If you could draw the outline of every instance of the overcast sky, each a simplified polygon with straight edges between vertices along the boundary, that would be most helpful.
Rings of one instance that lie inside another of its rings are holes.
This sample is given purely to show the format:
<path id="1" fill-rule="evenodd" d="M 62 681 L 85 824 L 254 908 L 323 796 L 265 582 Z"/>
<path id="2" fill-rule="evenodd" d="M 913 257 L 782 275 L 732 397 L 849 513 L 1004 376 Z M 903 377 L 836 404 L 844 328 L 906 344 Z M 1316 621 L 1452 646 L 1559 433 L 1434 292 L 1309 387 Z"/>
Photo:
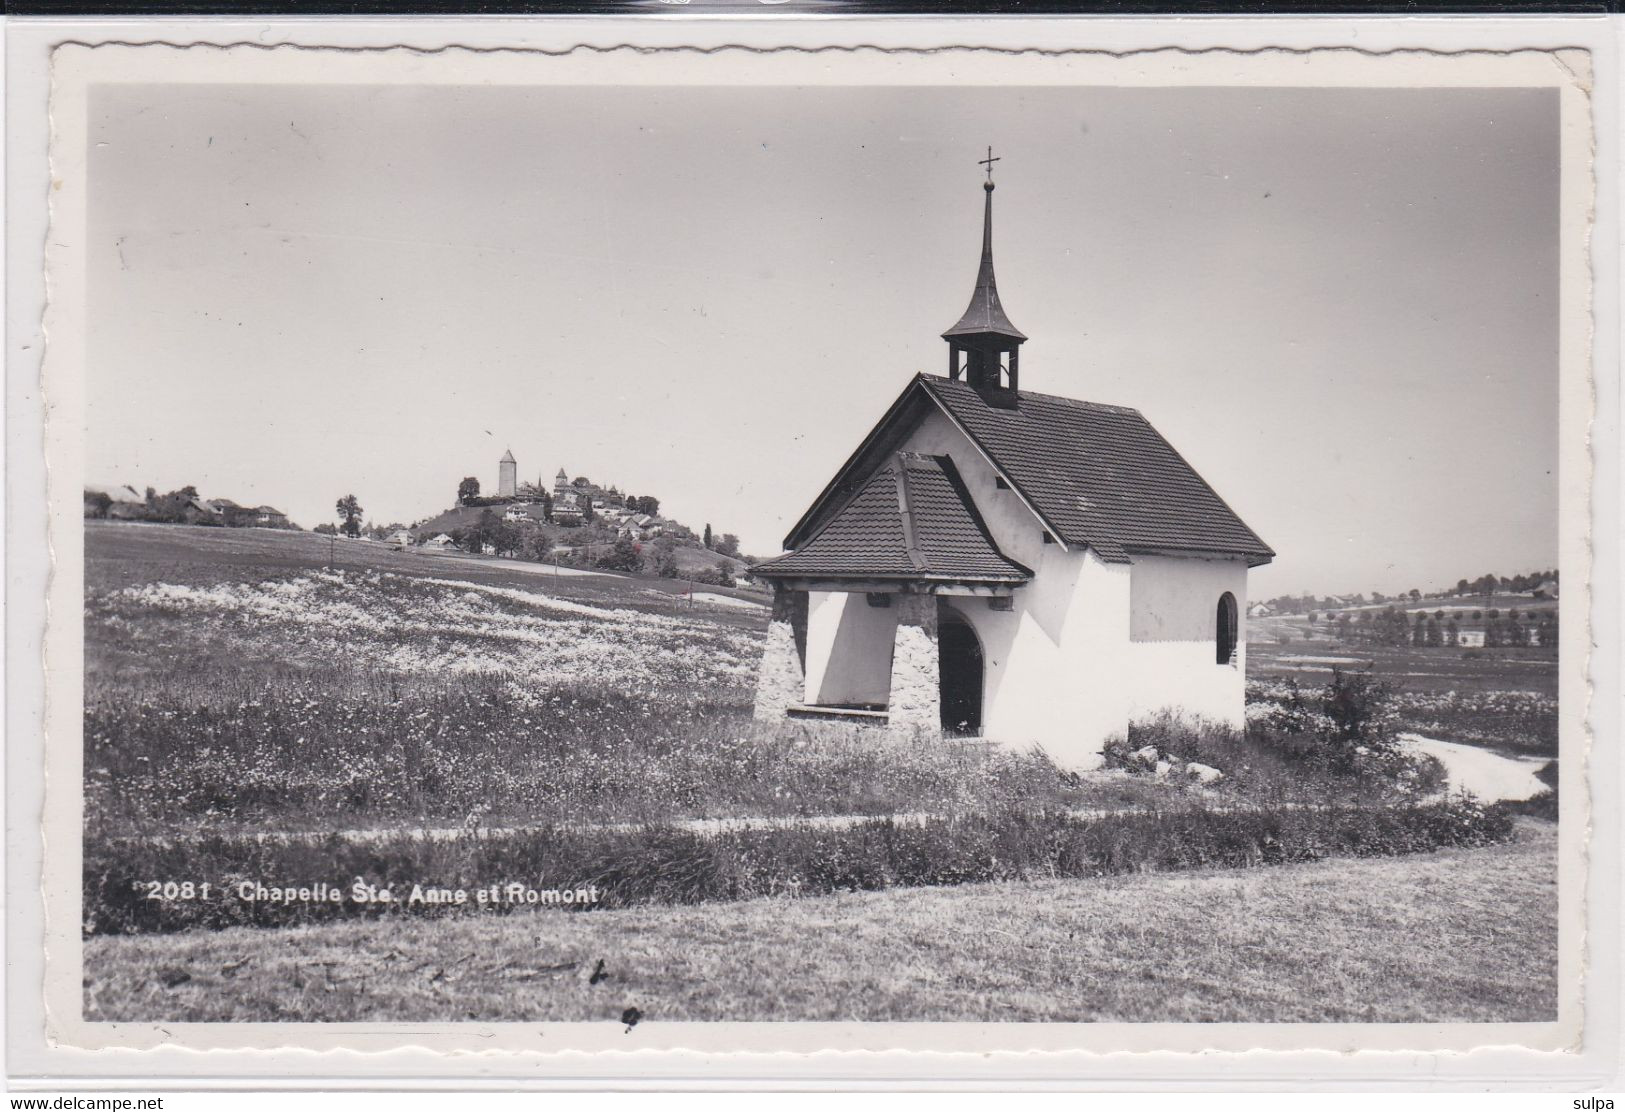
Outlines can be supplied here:
<path id="1" fill-rule="evenodd" d="M 943 372 L 942 331 L 959 317 L 973 285 L 980 233 L 982 148 L 996 147 L 995 252 L 1003 305 L 1024 333 L 1024 388 L 1139 408 L 1280 555 L 1255 575 L 1251 594 L 1426 589 L 1489 571 L 1508 574 L 1556 564 L 1557 100 L 1546 90 L 688 89 L 100 86 L 91 99 L 89 478 L 278 505 L 308 529 L 353 491 L 373 520 L 410 522 L 450 505 L 463 475 L 495 488 L 498 458 L 511 447 L 523 479 L 567 472 L 658 498 L 677 519 L 739 533 L 748 552 L 767 554 L 915 371 Z"/>

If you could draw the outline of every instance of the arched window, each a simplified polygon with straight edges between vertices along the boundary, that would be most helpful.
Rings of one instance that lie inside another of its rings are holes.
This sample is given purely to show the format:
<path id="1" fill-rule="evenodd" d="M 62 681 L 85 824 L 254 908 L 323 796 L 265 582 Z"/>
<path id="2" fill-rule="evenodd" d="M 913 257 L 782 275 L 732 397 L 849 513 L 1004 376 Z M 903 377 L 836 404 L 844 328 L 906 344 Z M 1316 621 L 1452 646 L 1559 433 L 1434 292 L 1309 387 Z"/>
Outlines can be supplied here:
<path id="1" fill-rule="evenodd" d="M 1216 662 L 1221 665 L 1233 665 L 1235 661 L 1238 644 L 1238 613 L 1236 600 L 1231 593 L 1226 592 L 1218 599 L 1216 615 Z"/>

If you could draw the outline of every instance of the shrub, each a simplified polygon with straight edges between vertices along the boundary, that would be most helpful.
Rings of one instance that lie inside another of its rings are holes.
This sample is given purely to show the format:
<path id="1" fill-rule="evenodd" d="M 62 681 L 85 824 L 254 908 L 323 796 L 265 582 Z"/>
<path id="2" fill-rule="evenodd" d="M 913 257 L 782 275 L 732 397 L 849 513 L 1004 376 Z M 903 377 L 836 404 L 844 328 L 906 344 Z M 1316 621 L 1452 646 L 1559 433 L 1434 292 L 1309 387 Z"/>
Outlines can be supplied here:
<path id="1" fill-rule="evenodd" d="M 1553 822 L 1558 821 L 1558 761 L 1552 760 L 1547 762 L 1534 774 L 1547 788 L 1526 800 L 1511 802 L 1504 805 L 1510 812 Z"/>
<path id="2" fill-rule="evenodd" d="M 1046 877 L 1093 877 L 1121 873 L 1211 867 L 1248 867 L 1310 861 L 1334 855 L 1380 856 L 1486 844 L 1510 837 L 1513 821 L 1507 810 L 1456 799 L 1388 808 L 1283 806 L 1213 810 L 1191 809 L 1082 817 L 1063 811 L 1010 808 L 916 822 L 870 820 L 843 827 L 808 825 L 732 829 L 710 834 L 660 827 L 525 830 L 502 836 L 473 833 L 437 840 L 399 834 L 375 839 L 122 839 L 86 838 L 83 876 L 84 933 L 142 933 L 242 925 L 277 926 L 365 916 L 465 914 L 481 910 L 471 903 L 434 906 L 317 901 L 274 904 L 237 899 L 237 884 L 331 884 L 346 893 L 356 878 L 402 897 L 414 884 L 467 890 L 519 881 L 533 887 L 597 888 L 603 897 L 596 907 L 669 904 Z M 211 882 L 211 898 L 162 902 L 145 898 L 149 878 L 183 876 Z M 501 903 L 483 909 L 486 914 L 513 909 Z"/>
<path id="3" fill-rule="evenodd" d="M 1288 680 L 1280 694 L 1249 711 L 1249 733 L 1259 742 L 1305 762 L 1342 775 L 1386 777 L 1397 780 L 1406 770 L 1416 771 L 1399 742 L 1394 688 L 1375 679 L 1370 673 L 1333 669 L 1330 681 L 1321 690 L 1312 694 L 1304 692 L 1295 680 Z"/>

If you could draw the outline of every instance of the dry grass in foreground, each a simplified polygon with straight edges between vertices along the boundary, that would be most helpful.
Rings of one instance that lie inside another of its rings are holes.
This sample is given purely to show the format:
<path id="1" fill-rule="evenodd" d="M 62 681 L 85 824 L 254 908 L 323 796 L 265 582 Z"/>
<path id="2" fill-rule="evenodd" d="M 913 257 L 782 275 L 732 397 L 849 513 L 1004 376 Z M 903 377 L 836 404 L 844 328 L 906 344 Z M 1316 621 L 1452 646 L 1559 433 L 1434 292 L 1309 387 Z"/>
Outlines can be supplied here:
<path id="1" fill-rule="evenodd" d="M 1556 1017 L 1556 826 L 1522 819 L 1514 842 L 1397 858 L 1330 860 L 1298 866 L 885 891 L 820 898 L 585 913 L 542 912 L 491 919 L 357 923 L 273 931 L 246 929 L 152 937 L 91 938 L 85 942 L 86 1019 L 120 1021 L 618 1021 L 632 1007 L 648 1022 L 691 1020 L 1349 1022 L 1541 1021 Z"/>

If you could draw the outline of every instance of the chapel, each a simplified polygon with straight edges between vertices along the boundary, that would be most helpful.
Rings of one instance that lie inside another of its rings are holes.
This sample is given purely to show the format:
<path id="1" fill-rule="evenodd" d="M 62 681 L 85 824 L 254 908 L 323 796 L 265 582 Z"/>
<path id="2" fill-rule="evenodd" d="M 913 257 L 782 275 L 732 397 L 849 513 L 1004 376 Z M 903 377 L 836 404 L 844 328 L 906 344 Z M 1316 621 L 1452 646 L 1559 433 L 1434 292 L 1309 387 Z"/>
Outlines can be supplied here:
<path id="1" fill-rule="evenodd" d="M 1085 770 L 1100 765 L 1107 740 L 1137 718 L 1165 710 L 1237 726 L 1243 724 L 1247 572 L 1275 555 L 1138 411 L 1021 389 L 1020 348 L 1028 338 L 1014 326 L 999 300 L 992 255 L 992 152 L 988 152 L 980 265 L 968 308 L 946 333 L 947 374 L 914 376 L 784 539 L 785 553 L 751 569 L 773 587 L 774 601 L 755 699 L 755 718 L 866 722 L 898 731 L 977 736 L 1019 748 L 1039 744 L 1061 765 Z"/>

